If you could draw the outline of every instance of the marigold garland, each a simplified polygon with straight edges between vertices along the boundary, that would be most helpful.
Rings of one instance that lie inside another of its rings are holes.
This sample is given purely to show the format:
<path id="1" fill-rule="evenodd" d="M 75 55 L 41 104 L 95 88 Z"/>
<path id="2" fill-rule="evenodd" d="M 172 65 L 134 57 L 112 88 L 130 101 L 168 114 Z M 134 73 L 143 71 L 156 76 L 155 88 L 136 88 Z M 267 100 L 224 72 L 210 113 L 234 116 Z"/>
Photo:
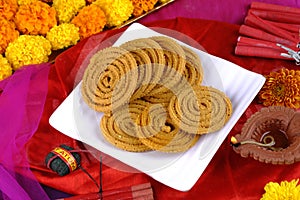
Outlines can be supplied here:
<path id="1" fill-rule="evenodd" d="M 42 36 L 20 35 L 16 40 L 9 44 L 6 50 L 5 55 L 8 60 L 12 65 L 12 69 L 16 70 L 25 65 L 34 64 L 40 64 L 48 61 L 49 57 L 51 53 L 51 46 L 50 42 L 44 37 Z"/>
<path id="2" fill-rule="evenodd" d="M 3 17 L 8 20 L 12 20 L 18 9 L 18 7 L 17 0 L 0 0 L 0 17 Z"/>
<path id="3" fill-rule="evenodd" d="M 11 66 L 6 58 L 4 57 L 0 54 L 0 81 L 3 80 L 8 77 L 12 74 L 12 70 Z"/>
<path id="4" fill-rule="evenodd" d="M 16 25 L 19 31 L 24 34 L 37 35 L 46 35 L 46 34 L 53 26 L 57 24 L 56 17 L 56 13 L 55 9 L 51 7 L 47 4 L 43 2 L 39 1 L 32 3 L 27 5 L 27 4 L 20 6 L 18 12 L 16 13 L 15 20 Z"/>
<path id="5" fill-rule="evenodd" d="M 147 12 L 153 9 L 155 5 L 158 1 L 159 0 L 131 0 L 134 7 L 133 14 L 135 16 L 139 16 L 146 12 Z"/>
<path id="6" fill-rule="evenodd" d="M 122 25 L 127 20 L 132 16 L 134 9 L 139 10 L 137 15 L 135 11 L 136 16 L 153 9 L 155 4 L 160 0 L 67 0 L 0 0 L 0 54 L 4 54 L 11 65 L 13 70 L 17 70 L 23 65 L 44 63 L 48 61 L 48 57 L 51 53 L 51 50 L 56 50 L 65 48 L 74 45 L 80 40 L 102 31 L 105 27 L 110 28 Z M 24 37 L 27 36 L 40 36 L 39 39 L 34 37 Z"/>
<path id="7" fill-rule="evenodd" d="M 92 4 L 90 5 L 85 7 L 79 11 L 78 15 L 73 18 L 72 23 L 79 27 L 79 31 L 81 39 L 85 38 L 97 33 L 101 32 L 106 24 L 106 18 L 104 13 L 100 7 L 96 5 Z"/>
<path id="8" fill-rule="evenodd" d="M 96 1 L 92 3 L 95 4 L 99 6 L 104 12 L 106 16 L 107 22 L 107 27 L 112 27 L 121 25 L 124 22 L 130 18 L 133 12 L 134 7 L 133 6 L 131 0 L 96 0 Z"/>
<path id="9" fill-rule="evenodd" d="M 52 5 L 55 9 L 57 13 L 59 23 L 69 23 L 73 18 L 79 11 L 81 9 L 85 6 L 86 6 L 86 1 L 84 0 L 53 0 L 53 4 Z"/>
<path id="10" fill-rule="evenodd" d="M 61 49 L 74 45 L 79 41 L 80 37 L 79 32 L 79 28 L 77 27 L 73 24 L 68 23 L 64 23 L 57 26 L 55 26 L 47 33 L 46 38 L 50 41 L 52 48 L 52 50 L 56 50 Z"/>
<path id="11" fill-rule="evenodd" d="M 296 109 L 300 109 L 300 70 L 289 70 L 284 68 L 276 72 L 272 72 L 266 76 L 266 81 L 259 93 L 259 98 L 264 106 L 277 106 L 275 105 L 285 106 Z"/>
<path id="12" fill-rule="evenodd" d="M 268 182 L 264 188 L 265 192 L 260 200 L 299 200 L 300 198 L 300 185 L 297 185 L 299 180 L 300 179 L 295 180 L 295 179 L 290 182 L 286 181 L 282 181 L 280 184 L 275 182 Z"/>
<path id="13" fill-rule="evenodd" d="M 19 37 L 19 33 L 16 29 L 16 27 L 14 23 L 5 19 L 1 17 L 0 18 L 0 26 L 1 24 L 0 32 L 0 54 L 3 54 L 5 51 L 9 43 L 13 41 L 17 38 Z"/>

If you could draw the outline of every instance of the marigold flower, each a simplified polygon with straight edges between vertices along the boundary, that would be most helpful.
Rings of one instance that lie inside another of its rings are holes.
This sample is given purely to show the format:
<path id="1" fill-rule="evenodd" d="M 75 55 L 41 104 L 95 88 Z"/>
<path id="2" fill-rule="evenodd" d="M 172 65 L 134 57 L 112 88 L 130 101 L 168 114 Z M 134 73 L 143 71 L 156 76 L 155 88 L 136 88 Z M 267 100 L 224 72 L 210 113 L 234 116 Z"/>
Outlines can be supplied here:
<path id="1" fill-rule="evenodd" d="M 8 77 L 12 74 L 12 70 L 11 66 L 6 58 L 4 57 L 0 54 L 0 81 L 3 80 Z"/>
<path id="2" fill-rule="evenodd" d="M 139 16 L 146 12 L 147 12 L 153 9 L 155 5 L 158 1 L 159 0 L 131 0 L 134 7 L 133 14 L 135 16 Z"/>
<path id="3" fill-rule="evenodd" d="M 299 180 L 298 178 L 297 180 L 293 180 L 290 182 L 287 181 L 283 181 L 279 184 L 275 182 L 268 182 L 264 188 L 265 192 L 262 197 L 261 200 L 299 200 L 300 198 L 300 185 L 297 185 Z"/>
<path id="4" fill-rule="evenodd" d="M 10 20 L 13 18 L 16 13 L 18 9 L 18 7 L 17 0 L 0 0 L 0 17 L 4 17 L 5 19 Z"/>
<path id="5" fill-rule="evenodd" d="M 49 41 L 44 37 L 43 36 L 21 35 L 16 40 L 9 44 L 6 50 L 5 55 L 8 60 L 12 65 L 12 69 L 16 70 L 23 66 L 23 65 L 36 64 L 47 62 L 51 53 L 51 45 Z"/>
<path id="6" fill-rule="evenodd" d="M 289 70 L 284 68 L 276 72 L 272 72 L 266 76 L 266 81 L 259 93 L 259 98 L 261 102 L 262 102 L 264 106 L 269 106 L 276 105 L 285 106 L 296 109 L 300 108 L 300 70 Z"/>
<path id="7" fill-rule="evenodd" d="M 86 1 L 84 0 L 53 0 L 53 4 L 52 5 L 55 9 L 57 13 L 59 23 L 69 23 L 73 18 L 79 11 L 81 9 L 85 6 L 86 6 Z"/>
<path id="8" fill-rule="evenodd" d="M 97 33 L 101 32 L 106 24 L 106 18 L 104 13 L 101 8 L 96 5 L 92 4 L 90 5 L 85 7 L 79 11 L 78 15 L 73 18 L 72 23 L 79 27 L 79 31 L 81 39 L 85 38 Z"/>
<path id="9" fill-rule="evenodd" d="M 120 25 L 131 17 L 134 8 L 132 4 L 131 0 L 96 0 L 96 1 L 92 3 L 95 4 L 99 6 L 104 12 L 106 16 L 107 24 L 105 24 L 109 27 L 119 26 Z"/>
<path id="10" fill-rule="evenodd" d="M 37 35 L 46 35 L 46 34 L 53 26 L 57 24 L 56 17 L 56 10 L 44 2 L 38 1 L 33 3 L 27 5 L 27 4 L 20 6 L 18 12 L 16 13 L 15 20 L 16 25 L 19 31 L 24 34 Z"/>
<path id="11" fill-rule="evenodd" d="M 16 27 L 14 23 L 5 19 L 1 17 L 0 18 L 0 54 L 3 54 L 5 51 L 9 43 L 13 41 L 17 38 L 19 37 L 19 33 L 16 29 Z"/>
<path id="12" fill-rule="evenodd" d="M 79 32 L 79 28 L 74 25 L 75 24 L 68 23 L 64 23 L 57 26 L 55 26 L 47 33 L 46 37 L 50 42 L 53 50 L 63 49 L 64 48 L 74 45 L 79 41 L 80 37 Z"/>
<path id="13" fill-rule="evenodd" d="M 27 5 L 32 3 L 35 2 L 40 1 L 38 0 L 17 0 L 19 6 L 23 5 Z"/>

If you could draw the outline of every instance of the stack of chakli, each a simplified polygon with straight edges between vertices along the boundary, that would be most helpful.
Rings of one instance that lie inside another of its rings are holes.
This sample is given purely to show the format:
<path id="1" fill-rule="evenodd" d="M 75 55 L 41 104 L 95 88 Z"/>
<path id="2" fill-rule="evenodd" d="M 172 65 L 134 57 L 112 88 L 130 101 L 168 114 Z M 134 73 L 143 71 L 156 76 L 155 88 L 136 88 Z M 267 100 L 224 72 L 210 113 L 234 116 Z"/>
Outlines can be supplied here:
<path id="1" fill-rule="evenodd" d="M 183 152 L 195 145 L 201 135 L 215 132 L 223 127 L 232 114 L 232 107 L 230 99 L 221 91 L 215 88 L 203 85 L 204 74 L 200 58 L 191 48 L 182 45 L 174 39 L 164 36 L 154 36 L 129 41 L 117 47 L 110 47 L 100 50 L 93 55 L 83 77 L 81 92 L 83 99 L 90 108 L 104 114 L 100 122 L 100 128 L 104 138 L 111 144 L 120 149 L 132 152 L 159 151 L 171 153 Z"/>

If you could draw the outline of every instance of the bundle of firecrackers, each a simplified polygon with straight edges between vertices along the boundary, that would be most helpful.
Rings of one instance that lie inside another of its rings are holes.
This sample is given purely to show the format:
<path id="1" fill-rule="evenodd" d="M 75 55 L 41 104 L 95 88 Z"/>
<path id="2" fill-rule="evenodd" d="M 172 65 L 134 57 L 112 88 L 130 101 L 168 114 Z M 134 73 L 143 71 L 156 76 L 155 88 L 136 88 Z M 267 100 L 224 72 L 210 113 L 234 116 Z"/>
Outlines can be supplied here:
<path id="1" fill-rule="evenodd" d="M 0 0 L 0 81 L 10 76 L 15 71 L 24 66 L 32 64 L 41 64 L 49 61 L 49 57 L 53 51 L 67 48 L 76 44 L 81 40 L 90 36 L 111 28 L 118 27 L 131 18 L 140 16 L 154 8 L 157 3 L 164 3 L 169 0 Z"/>

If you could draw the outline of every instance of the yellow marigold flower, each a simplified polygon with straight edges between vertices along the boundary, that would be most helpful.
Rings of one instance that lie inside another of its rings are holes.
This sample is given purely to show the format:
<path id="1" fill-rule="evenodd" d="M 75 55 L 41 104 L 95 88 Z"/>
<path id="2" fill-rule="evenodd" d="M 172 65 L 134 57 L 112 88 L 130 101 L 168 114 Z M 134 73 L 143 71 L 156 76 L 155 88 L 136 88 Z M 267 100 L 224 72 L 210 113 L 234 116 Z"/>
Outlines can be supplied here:
<path id="1" fill-rule="evenodd" d="M 20 6 L 18 12 L 16 13 L 15 20 L 16 25 L 19 31 L 24 34 L 37 35 L 46 35 L 46 34 L 53 26 L 57 24 L 56 17 L 56 13 L 55 9 L 51 7 L 47 4 L 43 2 L 39 1 L 32 3 L 27 5 L 27 4 Z"/>
<path id="2" fill-rule="evenodd" d="M 297 109 L 300 108 L 300 70 L 289 70 L 284 68 L 276 72 L 272 72 L 266 76 L 266 81 L 259 93 L 259 98 L 261 102 L 262 102 L 264 106 L 284 106 Z"/>
<path id="3" fill-rule="evenodd" d="M 96 1 L 92 3 L 95 4 L 99 6 L 104 12 L 106 16 L 107 22 L 107 26 L 110 27 L 118 26 L 122 24 L 131 17 L 134 8 L 132 4 L 131 0 L 96 0 Z"/>
<path id="4" fill-rule="evenodd" d="M 297 185 L 299 180 L 298 178 L 297 180 L 292 180 L 291 182 L 285 181 L 283 181 L 279 184 L 274 182 L 269 182 L 264 188 L 265 192 L 262 197 L 261 200 L 299 200 L 300 198 L 300 185 Z"/>
<path id="5" fill-rule="evenodd" d="M 43 36 L 21 35 L 16 40 L 9 44 L 6 50 L 5 55 L 8 60 L 12 65 L 13 69 L 16 70 L 23 66 L 23 65 L 36 64 L 47 62 L 51 53 L 51 45 L 49 41 L 44 37 Z"/>
<path id="6" fill-rule="evenodd" d="M 133 14 L 135 16 L 139 16 L 146 12 L 147 12 L 153 9 L 155 5 L 158 1 L 159 0 L 131 0 L 134 7 Z"/>
<path id="7" fill-rule="evenodd" d="M 14 23 L 5 19 L 1 17 L 0 18 L 0 54 L 3 54 L 5 51 L 9 43 L 13 41 L 17 38 L 19 37 L 19 33 L 16 29 L 16 27 Z"/>
<path id="8" fill-rule="evenodd" d="M 84 0 L 53 0 L 53 4 L 52 5 L 55 9 L 57 13 L 59 23 L 69 23 L 73 18 L 79 11 L 81 9 L 85 6 L 86 6 L 86 1 Z"/>
<path id="9" fill-rule="evenodd" d="M 3 80 L 8 77 L 12 74 L 12 70 L 11 66 L 6 58 L 4 57 L 0 54 L 0 81 Z"/>
<path id="10" fill-rule="evenodd" d="M 64 48 L 74 45 L 79 41 L 80 37 L 79 32 L 79 28 L 74 25 L 75 24 L 68 23 L 64 23 L 57 26 L 55 26 L 47 33 L 46 37 L 50 42 L 53 50 L 63 49 Z"/>
<path id="11" fill-rule="evenodd" d="M 38 0 L 17 0 L 19 6 L 23 5 L 27 5 L 32 3 L 35 2 L 40 1 Z"/>
<path id="12" fill-rule="evenodd" d="M 78 15 L 73 18 L 72 23 L 79 27 L 79 31 L 81 39 L 85 38 L 97 33 L 101 32 L 106 24 L 106 18 L 104 13 L 101 8 L 96 5 L 92 4 L 90 5 L 85 7 L 79 11 Z"/>
<path id="13" fill-rule="evenodd" d="M 17 0 L 0 0 L 0 17 L 4 17 L 5 19 L 10 20 L 13 18 L 16 13 L 18 9 L 18 7 Z"/>

